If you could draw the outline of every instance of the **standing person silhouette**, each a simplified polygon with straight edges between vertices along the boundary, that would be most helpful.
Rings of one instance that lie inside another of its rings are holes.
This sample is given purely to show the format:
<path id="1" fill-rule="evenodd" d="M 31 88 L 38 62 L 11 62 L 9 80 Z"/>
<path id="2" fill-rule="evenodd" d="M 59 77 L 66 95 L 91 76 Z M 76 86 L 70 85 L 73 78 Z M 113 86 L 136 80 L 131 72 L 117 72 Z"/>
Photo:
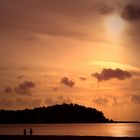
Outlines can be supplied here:
<path id="1" fill-rule="evenodd" d="M 24 137 L 26 134 L 26 127 L 23 131 Z"/>
<path id="2" fill-rule="evenodd" d="M 33 133 L 33 129 L 31 127 L 29 132 L 31 136 Z"/>

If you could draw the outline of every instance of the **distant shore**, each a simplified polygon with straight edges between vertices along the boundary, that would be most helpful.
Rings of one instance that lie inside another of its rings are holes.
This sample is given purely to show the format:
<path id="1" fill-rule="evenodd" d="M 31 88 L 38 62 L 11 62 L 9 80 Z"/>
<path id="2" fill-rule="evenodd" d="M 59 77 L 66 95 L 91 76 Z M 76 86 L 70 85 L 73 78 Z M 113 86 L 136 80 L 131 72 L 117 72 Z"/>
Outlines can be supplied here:
<path id="1" fill-rule="evenodd" d="M 109 122 L 112 123 L 140 123 L 139 121 L 112 121 L 114 122 Z"/>
<path id="2" fill-rule="evenodd" d="M 18 136 L 10 135 L 0 135 L 0 140 L 140 140 L 140 137 L 106 137 L 100 136 L 102 137 L 98 136 L 34 136 L 36 135 L 30 136 L 24 136 L 16 135 Z"/>

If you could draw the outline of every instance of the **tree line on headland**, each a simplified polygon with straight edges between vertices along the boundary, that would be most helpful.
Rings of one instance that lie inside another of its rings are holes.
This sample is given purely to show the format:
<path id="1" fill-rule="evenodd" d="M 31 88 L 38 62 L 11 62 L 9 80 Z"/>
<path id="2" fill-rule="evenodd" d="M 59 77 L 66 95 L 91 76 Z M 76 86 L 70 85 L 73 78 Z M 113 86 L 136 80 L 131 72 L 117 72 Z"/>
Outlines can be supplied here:
<path id="1" fill-rule="evenodd" d="M 97 110 L 94 108 L 88 108 L 80 105 L 74 104 L 64 104 L 60 105 L 56 105 L 47 107 L 42 107 L 31 109 L 19 110 L 15 111 L 11 110 L 0 110 L 0 123 L 3 124 L 27 124 L 36 123 L 34 124 L 44 123 L 48 124 L 53 123 L 92 123 L 106 123 L 113 122 L 113 120 L 108 120 L 110 119 L 106 118 L 102 112 Z"/>

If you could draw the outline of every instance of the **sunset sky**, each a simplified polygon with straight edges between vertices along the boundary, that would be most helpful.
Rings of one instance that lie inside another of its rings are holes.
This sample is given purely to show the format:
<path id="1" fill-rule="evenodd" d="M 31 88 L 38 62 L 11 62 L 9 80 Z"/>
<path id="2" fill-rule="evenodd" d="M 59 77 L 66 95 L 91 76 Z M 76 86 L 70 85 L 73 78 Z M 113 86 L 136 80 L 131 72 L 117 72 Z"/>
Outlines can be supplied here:
<path id="1" fill-rule="evenodd" d="M 75 103 L 89 107 L 93 107 L 104 112 L 105 116 L 111 119 L 118 120 L 135 120 L 140 121 L 140 0 L 0 0 L 0 109 L 16 109 L 32 108 L 42 106 L 48 106 L 56 104 L 69 103 Z"/>

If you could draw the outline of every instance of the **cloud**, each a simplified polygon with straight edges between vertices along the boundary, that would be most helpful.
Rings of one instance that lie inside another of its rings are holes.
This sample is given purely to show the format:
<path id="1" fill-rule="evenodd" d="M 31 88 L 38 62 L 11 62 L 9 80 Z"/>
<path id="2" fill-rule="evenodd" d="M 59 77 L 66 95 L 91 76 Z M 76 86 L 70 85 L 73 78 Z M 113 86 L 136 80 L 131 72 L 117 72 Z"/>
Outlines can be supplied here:
<path id="1" fill-rule="evenodd" d="M 11 87 L 10 86 L 7 86 L 6 88 L 5 86 L 4 93 L 12 93 L 13 91 Z"/>
<path id="2" fill-rule="evenodd" d="M 19 106 L 23 106 L 24 108 L 29 107 L 37 107 L 41 106 L 41 104 L 42 100 L 38 99 L 26 99 L 22 98 L 18 98 L 15 100 L 15 104 Z"/>
<path id="3" fill-rule="evenodd" d="M 112 97 L 112 101 L 113 105 L 122 105 L 120 106 L 125 105 L 130 105 L 131 103 L 130 96 L 126 96 L 122 97 Z"/>
<path id="4" fill-rule="evenodd" d="M 21 79 L 25 76 L 21 75 L 20 75 L 16 78 Z"/>
<path id="5" fill-rule="evenodd" d="M 27 95 L 31 95 L 31 91 L 34 87 L 35 89 L 35 83 L 34 83 L 31 81 L 24 81 L 24 82 L 20 84 L 16 87 L 15 88 L 15 92 L 19 94 Z"/>
<path id="6" fill-rule="evenodd" d="M 56 104 L 56 101 L 52 98 L 48 98 L 45 100 L 45 104 L 48 106 L 51 106 Z"/>
<path id="7" fill-rule="evenodd" d="M 82 81 L 88 80 L 85 78 L 87 77 L 82 77 L 82 76 L 78 78 Z"/>
<path id="8" fill-rule="evenodd" d="M 13 100 L 9 99 L 0 99 L 0 107 L 9 106 L 13 105 L 14 104 Z"/>
<path id="9" fill-rule="evenodd" d="M 140 95 L 132 95 L 131 99 L 132 103 L 136 104 L 140 104 Z"/>
<path id="10" fill-rule="evenodd" d="M 132 104 L 131 97 L 130 99 L 131 96 L 118 97 L 114 96 L 97 96 L 99 97 L 95 97 L 92 101 L 94 103 L 98 105 L 105 106 L 111 106 L 114 105 L 112 106 L 128 105 Z"/>
<path id="11" fill-rule="evenodd" d="M 58 91 L 58 89 L 59 88 L 55 87 L 51 90 L 56 91 Z"/>
<path id="12" fill-rule="evenodd" d="M 109 98 L 105 97 L 98 97 L 92 100 L 95 104 L 99 105 L 103 105 L 104 106 L 108 105 L 109 101 Z"/>
<path id="13" fill-rule="evenodd" d="M 36 107 L 39 106 L 37 107 L 41 106 L 41 104 L 42 100 L 38 99 L 34 99 L 33 101 L 32 99 L 31 105 L 35 107 Z"/>
<path id="14" fill-rule="evenodd" d="M 30 108 L 42 106 L 41 105 L 42 100 L 38 99 L 31 99 L 27 98 L 29 99 L 23 98 L 9 99 L 8 99 L 2 98 L 4 99 L 0 99 L 0 108 L 7 107 L 13 107 L 26 108 Z"/>
<path id="15" fill-rule="evenodd" d="M 115 9 L 113 4 L 107 1 L 104 2 L 103 0 L 99 1 L 81 0 L 67 0 L 69 1 L 63 0 L 45 0 L 47 1 L 42 0 L 34 2 L 33 0 L 28 1 L 21 1 L 19 4 L 19 0 L 15 0 L 15 1 L 11 3 L 10 1 L 6 2 L 2 1 L 0 1 L 0 12 L 5 14 L 1 15 L 1 19 L 0 26 L 1 32 L 7 33 L 12 32 L 16 37 L 30 40 L 36 40 L 40 37 L 35 35 L 37 33 L 41 34 L 39 33 L 45 34 L 51 36 L 61 36 L 77 38 L 87 39 L 89 33 L 86 27 L 85 26 L 87 22 L 89 24 L 91 18 L 96 17 L 97 17 L 98 20 L 98 13 L 103 14 L 108 14 L 112 13 Z"/>
<path id="16" fill-rule="evenodd" d="M 121 14 L 122 18 L 124 18 L 126 20 L 135 20 L 140 19 L 140 7 L 136 6 L 138 5 L 127 4 L 123 9 L 123 10 Z"/>
<path id="17" fill-rule="evenodd" d="M 64 1 L 66 0 L 48 0 L 46 1 L 42 0 L 34 2 L 34 0 L 30 0 L 30 2 L 24 1 L 19 2 L 18 0 L 13 0 L 15 1 L 11 3 L 9 0 L 8 2 L 0 1 L 0 12 L 5 14 L 0 14 L 1 18 L 0 25 L 1 32 L 8 32 L 8 33 L 15 30 L 14 34 L 18 37 L 22 37 L 23 39 L 36 40 L 36 35 L 35 37 L 31 34 L 35 32 L 46 34 L 53 36 L 62 36 L 75 37 L 73 38 L 80 37 L 85 37 L 86 35 L 83 31 L 83 33 L 79 32 L 80 28 L 75 24 L 72 22 L 75 21 L 75 22 L 80 21 L 81 24 L 81 22 L 86 20 L 87 22 L 89 21 L 85 18 L 90 15 L 90 11 L 88 9 L 88 3 L 92 3 L 91 2 L 87 2 L 76 0 Z"/>
<path id="18" fill-rule="evenodd" d="M 114 78 L 116 78 L 120 80 L 124 80 L 128 78 L 131 78 L 132 76 L 132 74 L 127 71 L 124 71 L 118 68 L 114 70 L 112 69 L 106 69 L 104 68 L 101 73 L 95 73 L 91 75 L 94 77 L 98 80 L 98 82 L 110 80 Z"/>
<path id="19" fill-rule="evenodd" d="M 75 84 L 75 81 L 72 79 L 67 78 L 69 77 L 63 77 L 61 80 L 61 84 L 63 84 L 67 86 L 72 88 Z"/>
<path id="20" fill-rule="evenodd" d="M 0 71 L 13 71 L 11 70 L 24 71 L 29 69 L 26 67 L 21 67 L 23 66 L 18 67 L 14 66 L 1 66 L 0 69 Z"/>
<path id="21" fill-rule="evenodd" d="M 99 3 L 95 5 L 94 4 L 95 9 L 98 9 L 96 10 L 102 14 L 104 14 L 104 15 L 113 13 L 115 11 L 115 7 L 110 4 L 106 3 Z M 96 6 L 97 7 L 95 7 L 95 6 Z"/>
<path id="22" fill-rule="evenodd" d="M 55 98 L 48 98 L 45 100 L 45 104 L 48 106 L 51 106 L 57 104 L 61 104 L 65 103 L 69 104 L 73 102 L 72 101 L 71 98 L 63 96 L 59 96 Z"/>
<path id="23" fill-rule="evenodd" d="M 68 97 L 62 96 L 58 96 L 58 99 L 59 103 L 68 103 L 68 104 L 72 103 L 72 100 Z"/>

